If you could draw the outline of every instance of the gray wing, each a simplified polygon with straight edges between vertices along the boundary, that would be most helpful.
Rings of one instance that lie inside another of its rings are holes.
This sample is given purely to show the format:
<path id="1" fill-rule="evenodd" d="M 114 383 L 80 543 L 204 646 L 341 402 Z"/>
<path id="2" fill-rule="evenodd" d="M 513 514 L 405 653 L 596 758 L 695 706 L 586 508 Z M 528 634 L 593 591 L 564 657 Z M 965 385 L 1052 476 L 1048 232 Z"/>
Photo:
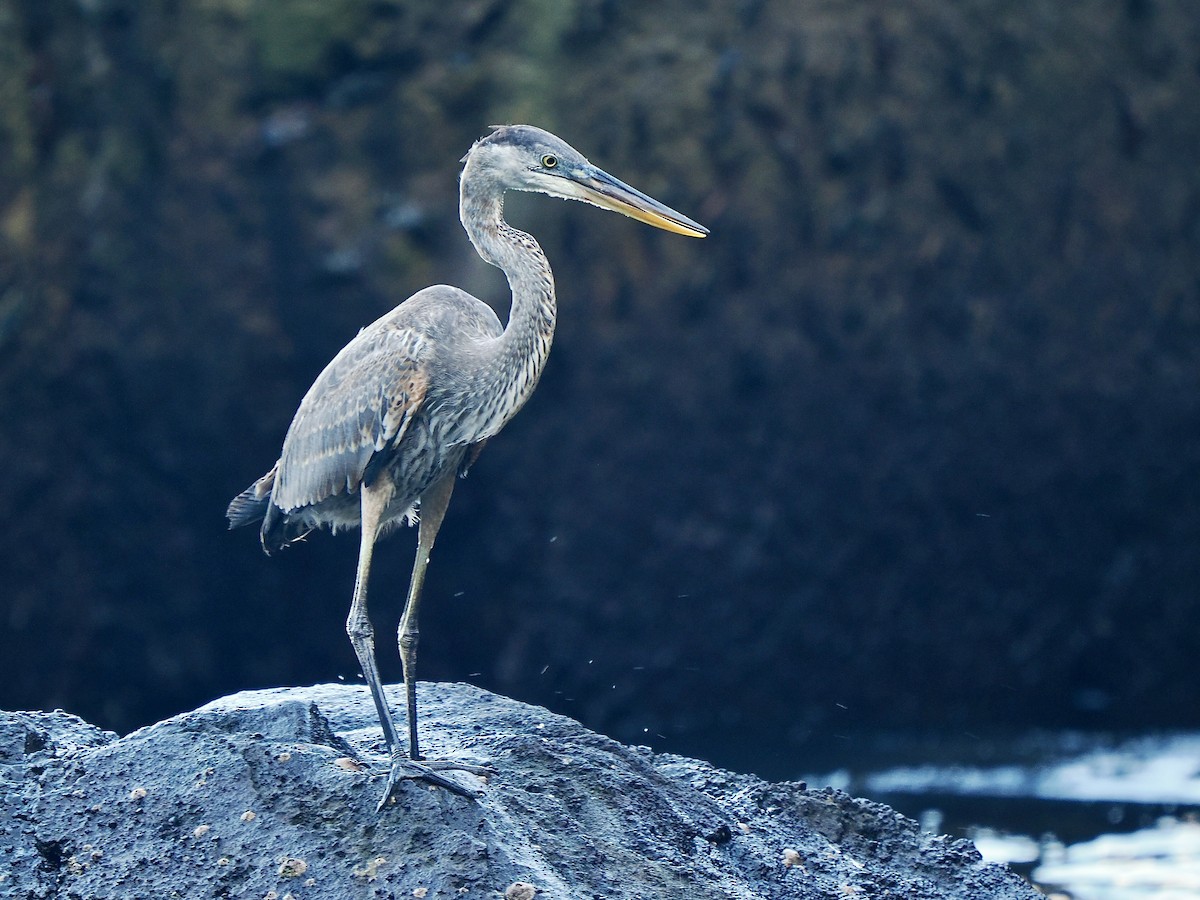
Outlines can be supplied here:
<path id="1" fill-rule="evenodd" d="M 366 328 L 333 359 L 305 395 L 285 439 L 276 474 L 272 502 L 283 511 L 290 512 L 347 491 L 356 491 L 373 454 L 400 440 L 424 402 L 428 383 L 428 341 L 418 330 L 396 325 Z"/>

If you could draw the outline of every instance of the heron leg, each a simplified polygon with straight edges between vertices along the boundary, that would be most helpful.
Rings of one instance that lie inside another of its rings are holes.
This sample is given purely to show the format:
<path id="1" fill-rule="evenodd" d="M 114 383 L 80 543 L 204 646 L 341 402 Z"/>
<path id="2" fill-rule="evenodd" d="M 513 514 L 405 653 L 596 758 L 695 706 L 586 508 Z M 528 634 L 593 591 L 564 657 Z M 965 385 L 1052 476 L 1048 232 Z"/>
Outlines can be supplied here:
<path id="1" fill-rule="evenodd" d="M 361 518 L 361 542 L 353 597 L 346 624 L 346 628 L 375 705 L 390 755 L 398 745 L 396 728 L 383 691 L 375 654 L 373 629 L 367 612 L 367 589 L 374 545 L 382 523 L 383 515 L 394 489 L 389 479 L 381 479 L 372 487 L 362 486 L 360 490 Z"/>
<path id="2" fill-rule="evenodd" d="M 447 509 L 454 485 L 455 467 L 451 468 L 421 495 L 420 518 L 417 549 L 404 612 L 398 628 L 398 639 L 404 674 L 409 732 L 409 755 L 412 760 L 421 760 L 417 728 L 416 671 L 416 658 L 419 639 L 418 617 L 425 575 L 434 543 Z"/>
<path id="3" fill-rule="evenodd" d="M 432 768 L 404 758 L 400 748 L 394 721 L 383 690 L 374 651 L 374 636 L 367 610 L 367 587 L 374 545 L 378 536 L 384 513 L 394 491 L 391 481 L 383 477 L 374 485 L 361 487 L 361 544 L 354 593 L 347 621 L 347 630 L 377 710 L 391 762 L 387 785 L 376 811 L 383 808 L 399 779 L 419 778 L 465 796 L 474 797 L 476 793 L 453 780 L 440 775 Z"/>
<path id="4" fill-rule="evenodd" d="M 444 476 L 428 488 L 421 496 L 421 512 L 417 551 L 404 612 L 398 628 L 398 639 L 403 666 L 409 730 L 409 753 L 406 759 L 398 746 L 393 749 L 391 775 L 379 808 L 386 803 L 397 779 L 416 777 L 438 784 L 464 796 L 477 797 L 479 793 L 435 772 L 447 770 L 465 771 L 482 777 L 495 774 L 493 769 L 449 760 L 427 761 L 420 755 L 417 729 L 416 668 L 416 653 L 419 640 L 418 616 L 425 574 L 436 535 L 444 518 L 454 484 L 455 467 L 451 467 Z"/>

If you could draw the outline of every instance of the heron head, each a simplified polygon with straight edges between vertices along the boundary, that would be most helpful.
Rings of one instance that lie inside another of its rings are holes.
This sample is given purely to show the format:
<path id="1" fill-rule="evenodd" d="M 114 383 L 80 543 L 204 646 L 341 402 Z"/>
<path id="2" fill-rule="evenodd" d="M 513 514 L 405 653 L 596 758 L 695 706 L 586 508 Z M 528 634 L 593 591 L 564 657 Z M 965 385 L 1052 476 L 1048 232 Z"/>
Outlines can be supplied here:
<path id="1" fill-rule="evenodd" d="M 464 178 L 469 170 L 473 177 L 489 181 L 499 188 L 543 193 L 555 197 L 580 201 L 621 213 L 658 228 L 693 237 L 703 237 L 709 233 L 705 227 L 594 166 L 580 153 L 560 138 L 542 129 L 526 125 L 497 126 L 491 134 L 479 140 L 464 158 Z"/>

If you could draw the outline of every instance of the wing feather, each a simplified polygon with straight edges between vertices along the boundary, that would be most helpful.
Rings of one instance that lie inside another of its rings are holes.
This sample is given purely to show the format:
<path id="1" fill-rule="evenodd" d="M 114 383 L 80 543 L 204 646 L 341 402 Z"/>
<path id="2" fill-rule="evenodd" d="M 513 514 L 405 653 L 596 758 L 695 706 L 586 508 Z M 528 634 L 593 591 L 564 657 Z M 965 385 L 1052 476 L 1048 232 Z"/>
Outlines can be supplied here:
<path id="1" fill-rule="evenodd" d="M 358 489 L 372 455 L 399 442 L 422 407 L 428 386 L 427 341 L 416 329 L 395 326 L 366 328 L 336 356 L 314 383 L 302 401 L 284 441 L 272 497 L 273 504 L 287 513 L 317 503 L 331 496 Z"/>

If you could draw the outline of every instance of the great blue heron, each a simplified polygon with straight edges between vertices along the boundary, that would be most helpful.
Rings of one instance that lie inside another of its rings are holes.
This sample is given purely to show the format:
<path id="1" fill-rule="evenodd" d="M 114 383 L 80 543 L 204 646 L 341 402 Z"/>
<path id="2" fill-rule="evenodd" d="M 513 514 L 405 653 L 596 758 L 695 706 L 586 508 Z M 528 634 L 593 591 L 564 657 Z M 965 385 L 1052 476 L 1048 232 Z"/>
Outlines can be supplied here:
<path id="1" fill-rule="evenodd" d="M 505 190 L 533 191 L 601 206 L 679 234 L 703 238 L 708 229 L 605 173 L 559 138 L 534 126 L 501 126 L 475 143 L 465 157 L 460 183 L 460 219 L 480 257 L 506 272 L 512 295 L 508 324 L 504 328 L 489 305 L 455 287 L 441 285 L 423 289 L 362 330 L 326 367 L 301 401 L 274 468 L 230 502 L 227 514 L 231 528 L 262 520 L 261 539 L 265 552 L 283 547 L 319 527 L 361 527 L 360 553 L 347 630 L 375 704 L 392 763 L 380 809 L 400 779 L 419 778 L 471 797 L 476 793 L 438 772 L 447 768 L 484 774 L 480 768 L 449 762 L 423 761 L 418 746 L 415 665 L 422 586 L 430 554 L 450 498 L 456 473 L 464 475 L 488 439 L 497 434 L 532 394 L 547 359 L 556 322 L 556 297 L 551 269 L 536 239 L 510 226 L 502 216 Z M 410 751 L 405 759 L 381 684 L 367 609 L 367 588 L 374 544 L 384 530 L 402 521 L 415 522 L 420 515 L 416 558 L 398 634 L 406 691 Z"/>

